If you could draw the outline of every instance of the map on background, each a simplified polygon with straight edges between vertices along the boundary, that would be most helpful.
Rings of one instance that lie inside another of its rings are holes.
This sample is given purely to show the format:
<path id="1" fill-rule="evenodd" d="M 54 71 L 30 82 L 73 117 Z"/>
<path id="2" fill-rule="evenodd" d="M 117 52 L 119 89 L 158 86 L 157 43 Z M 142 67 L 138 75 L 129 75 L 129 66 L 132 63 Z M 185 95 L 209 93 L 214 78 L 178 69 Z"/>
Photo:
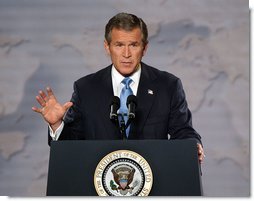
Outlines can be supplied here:
<path id="1" fill-rule="evenodd" d="M 50 149 L 47 143 L 47 125 L 40 116 L 32 111 L 31 107 L 36 105 L 35 97 L 40 89 L 50 85 L 61 103 L 67 101 L 71 98 L 73 82 L 81 77 L 105 67 L 110 64 L 110 60 L 106 55 L 103 46 L 104 27 L 108 20 L 117 13 L 122 11 L 133 13 L 140 17 L 147 23 L 149 31 L 149 46 L 148 51 L 143 60 L 147 64 L 174 74 L 180 78 L 183 84 L 190 110 L 192 111 L 194 128 L 201 134 L 207 158 L 202 166 L 203 174 L 202 179 L 205 196 L 250 196 L 250 129 L 250 104 L 249 99 L 250 93 L 249 40 L 249 12 L 247 0 L 212 0 L 208 1 L 186 0 L 141 0 L 137 1 L 111 0 L 104 1 L 94 0 L 84 1 L 80 0 L 66 1 L 35 1 L 1 0 L 0 5 L 0 182 L 0 195 L 15 196 L 45 196 L 46 192 L 49 153 Z"/>

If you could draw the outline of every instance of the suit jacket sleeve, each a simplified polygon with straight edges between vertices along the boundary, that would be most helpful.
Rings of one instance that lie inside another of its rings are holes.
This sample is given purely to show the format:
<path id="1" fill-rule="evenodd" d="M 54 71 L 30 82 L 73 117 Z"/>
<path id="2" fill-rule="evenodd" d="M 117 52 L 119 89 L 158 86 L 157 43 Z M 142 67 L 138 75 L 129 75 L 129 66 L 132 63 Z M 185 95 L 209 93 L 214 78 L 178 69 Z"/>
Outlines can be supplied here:
<path id="1" fill-rule="evenodd" d="M 192 116 L 190 111 L 188 108 L 187 102 L 185 96 L 184 90 L 183 89 L 182 84 L 179 78 L 177 78 L 175 82 L 175 86 L 174 89 L 175 89 L 171 98 L 171 111 L 169 117 L 169 127 L 168 131 L 170 135 L 170 139 L 182 139 L 191 138 L 196 139 L 197 142 L 201 144 L 201 138 L 199 134 L 193 129 L 192 124 Z"/>
<path id="2" fill-rule="evenodd" d="M 73 102 L 73 106 L 70 108 L 65 116 L 64 121 L 65 125 L 62 133 L 61 134 L 59 139 L 62 140 L 74 140 L 83 138 L 81 136 L 81 135 L 84 131 L 83 124 L 81 123 L 84 117 L 80 107 L 81 107 L 81 99 L 80 99 L 78 86 L 75 81 L 74 86 L 74 91 L 72 95 L 71 102 Z"/>

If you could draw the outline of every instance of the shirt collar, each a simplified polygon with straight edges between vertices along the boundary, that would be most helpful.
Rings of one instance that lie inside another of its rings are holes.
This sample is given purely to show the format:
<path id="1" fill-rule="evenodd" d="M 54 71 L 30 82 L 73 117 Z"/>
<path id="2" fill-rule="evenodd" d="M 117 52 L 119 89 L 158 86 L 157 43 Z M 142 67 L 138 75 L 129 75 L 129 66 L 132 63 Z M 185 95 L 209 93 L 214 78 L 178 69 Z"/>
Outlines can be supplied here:
<path id="1" fill-rule="evenodd" d="M 116 69 L 114 65 L 112 65 L 112 77 L 118 85 L 120 84 L 125 77 L 119 73 Z M 130 76 L 129 77 L 134 81 L 130 84 L 135 83 L 137 83 L 135 84 L 139 83 L 139 81 L 141 73 L 141 64 L 139 64 L 138 67 L 137 71 L 135 72 Z"/>

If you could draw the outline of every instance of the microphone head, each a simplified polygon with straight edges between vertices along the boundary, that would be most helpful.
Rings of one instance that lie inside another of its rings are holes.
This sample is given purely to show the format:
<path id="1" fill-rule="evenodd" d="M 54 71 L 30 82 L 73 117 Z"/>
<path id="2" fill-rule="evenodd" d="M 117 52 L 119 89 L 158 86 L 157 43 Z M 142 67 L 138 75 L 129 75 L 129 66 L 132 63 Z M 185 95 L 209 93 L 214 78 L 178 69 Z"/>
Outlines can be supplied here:
<path id="1" fill-rule="evenodd" d="M 118 118 L 117 111 L 120 107 L 120 101 L 119 97 L 115 96 L 112 98 L 112 100 L 110 106 L 110 119 L 113 120 L 117 121 Z"/>
<path id="2" fill-rule="evenodd" d="M 134 95 L 129 95 L 127 99 L 126 106 L 127 104 L 127 108 L 130 103 L 134 103 L 136 107 L 137 105 L 137 97 Z"/>
<path id="3" fill-rule="evenodd" d="M 115 96 L 112 98 L 111 105 L 116 105 L 118 110 L 120 107 L 120 98 L 116 96 Z"/>

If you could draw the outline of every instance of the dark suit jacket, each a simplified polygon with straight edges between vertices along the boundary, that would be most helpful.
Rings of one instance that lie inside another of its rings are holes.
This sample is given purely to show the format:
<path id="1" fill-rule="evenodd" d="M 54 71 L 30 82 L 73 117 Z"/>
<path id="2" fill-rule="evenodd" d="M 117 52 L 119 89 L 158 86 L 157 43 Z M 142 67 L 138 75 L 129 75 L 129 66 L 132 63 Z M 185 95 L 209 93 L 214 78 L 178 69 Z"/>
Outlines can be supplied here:
<path id="1" fill-rule="evenodd" d="M 130 128 L 129 139 L 168 139 L 168 133 L 171 139 L 178 139 L 193 138 L 201 143 L 201 137 L 192 127 L 192 120 L 190 111 L 189 111 L 180 79 L 169 73 L 160 71 L 143 63 L 141 65 L 141 75 L 137 93 L 137 100 L 136 117 Z M 65 124 L 64 128 L 60 136 L 59 140 L 93 140 L 97 139 L 102 140 L 116 140 L 122 138 L 117 124 L 109 119 L 111 101 L 114 95 L 113 91 L 111 73 L 111 65 L 93 74 L 88 75 L 80 79 L 74 83 L 74 91 L 71 100 L 74 104 L 67 113 L 64 120 Z"/>

